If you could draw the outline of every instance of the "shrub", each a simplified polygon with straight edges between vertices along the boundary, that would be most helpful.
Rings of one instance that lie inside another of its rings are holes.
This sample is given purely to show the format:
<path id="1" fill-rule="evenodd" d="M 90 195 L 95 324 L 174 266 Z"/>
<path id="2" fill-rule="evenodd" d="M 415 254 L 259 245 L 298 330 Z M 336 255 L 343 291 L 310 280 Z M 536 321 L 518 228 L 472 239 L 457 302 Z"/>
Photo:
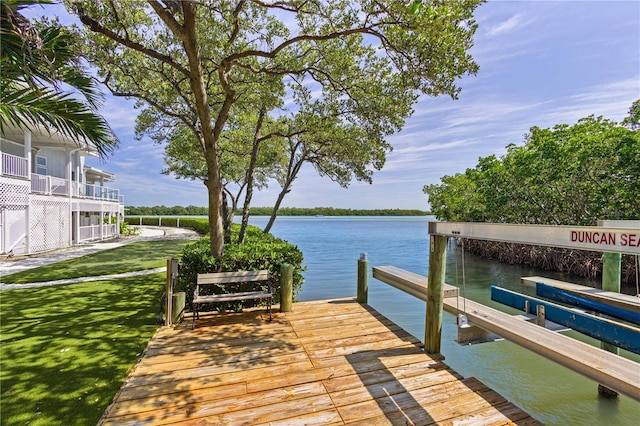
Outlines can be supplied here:
<path id="1" fill-rule="evenodd" d="M 301 288 L 304 280 L 302 273 L 304 269 L 302 265 L 303 259 L 303 254 L 297 247 L 270 234 L 266 234 L 257 227 L 248 226 L 244 244 L 231 243 L 225 245 L 224 253 L 222 259 L 217 260 L 211 255 L 208 235 L 185 247 L 182 254 L 179 274 L 177 278 L 176 291 L 186 291 L 187 305 L 191 306 L 198 273 L 268 269 L 270 273 L 270 284 L 277 290 L 281 274 L 281 265 L 285 263 L 293 265 L 293 291 L 294 297 Z M 250 283 L 245 286 L 239 287 L 241 291 L 248 291 L 257 290 L 261 283 Z M 240 225 L 234 224 L 232 230 L 232 241 L 237 241 L 237 235 Z M 274 302 L 279 303 L 279 292 L 274 290 Z M 246 301 L 244 306 L 249 306 L 253 301 Z"/>
<path id="2" fill-rule="evenodd" d="M 205 235 L 209 233 L 209 224 L 208 219 L 204 218 L 197 218 L 181 217 L 179 224 L 181 228 L 188 228 L 192 229 L 200 234 Z M 163 220 L 163 226 L 164 224 L 164 218 Z"/>
<path id="3" fill-rule="evenodd" d="M 131 226 L 130 224 L 125 221 L 121 221 L 123 222 L 120 222 L 120 235 L 125 236 L 132 236 L 139 235 L 141 232 L 139 228 Z"/>

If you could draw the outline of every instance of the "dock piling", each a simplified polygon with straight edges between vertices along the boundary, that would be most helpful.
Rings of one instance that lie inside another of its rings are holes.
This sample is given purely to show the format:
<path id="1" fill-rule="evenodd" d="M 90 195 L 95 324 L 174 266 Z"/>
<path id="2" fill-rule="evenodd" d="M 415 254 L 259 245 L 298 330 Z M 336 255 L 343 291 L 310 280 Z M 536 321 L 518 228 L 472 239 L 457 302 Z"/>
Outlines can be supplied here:
<path id="1" fill-rule="evenodd" d="M 425 352 L 429 354 L 436 354 L 440 353 L 441 347 L 441 342 L 445 278 L 446 266 L 446 257 L 447 237 L 438 235 L 430 235 L 430 246 L 426 310 L 425 337 Z"/>
<path id="2" fill-rule="evenodd" d="M 292 312 L 293 292 L 293 266 L 285 263 L 281 265 L 280 292 L 280 312 Z"/>
<path id="3" fill-rule="evenodd" d="M 358 261 L 357 290 L 357 299 L 358 303 L 363 304 L 368 304 L 368 264 L 367 253 L 362 252 Z"/>

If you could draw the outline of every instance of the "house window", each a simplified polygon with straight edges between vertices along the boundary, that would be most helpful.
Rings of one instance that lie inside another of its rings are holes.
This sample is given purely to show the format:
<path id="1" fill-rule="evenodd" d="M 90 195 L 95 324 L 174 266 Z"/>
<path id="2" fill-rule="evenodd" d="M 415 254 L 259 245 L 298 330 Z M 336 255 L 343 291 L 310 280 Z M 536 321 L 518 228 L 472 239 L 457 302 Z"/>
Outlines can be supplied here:
<path id="1" fill-rule="evenodd" d="M 46 175 L 47 173 L 47 160 L 45 157 L 37 156 L 36 159 L 36 173 L 42 175 Z"/>

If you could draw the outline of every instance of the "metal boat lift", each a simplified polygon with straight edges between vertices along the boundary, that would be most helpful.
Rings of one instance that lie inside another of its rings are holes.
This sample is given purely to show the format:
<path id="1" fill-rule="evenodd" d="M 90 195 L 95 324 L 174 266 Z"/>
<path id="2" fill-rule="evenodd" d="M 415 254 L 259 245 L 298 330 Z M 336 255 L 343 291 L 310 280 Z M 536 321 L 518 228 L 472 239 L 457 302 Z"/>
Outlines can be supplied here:
<path id="1" fill-rule="evenodd" d="M 454 289 L 444 283 L 446 263 L 445 257 L 448 237 L 496 241 L 635 255 L 640 255 L 640 227 L 592 227 L 439 222 L 429 222 L 430 241 L 429 272 L 428 278 L 390 266 L 373 267 L 373 277 L 402 289 L 427 302 L 425 337 L 425 351 L 429 353 L 440 353 L 443 309 L 455 315 L 464 313 L 470 324 L 500 336 L 596 381 L 606 387 L 640 401 L 640 364 L 605 350 L 587 344 L 486 306 L 461 297 Z"/>

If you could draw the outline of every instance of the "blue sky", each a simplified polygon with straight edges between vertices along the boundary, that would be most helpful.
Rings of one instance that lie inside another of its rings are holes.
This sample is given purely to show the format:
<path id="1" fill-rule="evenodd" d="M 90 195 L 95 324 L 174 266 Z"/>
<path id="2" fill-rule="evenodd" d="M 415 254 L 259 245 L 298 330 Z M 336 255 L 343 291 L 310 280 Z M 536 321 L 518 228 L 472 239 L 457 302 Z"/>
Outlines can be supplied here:
<path id="1" fill-rule="evenodd" d="M 439 183 L 441 176 L 454 174 L 476 165 L 478 158 L 493 154 L 502 155 L 509 143 L 522 144 L 530 126 L 548 127 L 562 123 L 573 124 L 580 118 L 593 114 L 620 121 L 625 117 L 633 101 L 640 98 L 640 1 L 490 1 L 477 9 L 476 16 L 479 26 L 471 53 L 480 66 L 479 74 L 461 79 L 462 92 L 457 100 L 422 97 L 402 131 L 388 138 L 395 150 L 388 155 L 384 169 L 374 174 L 372 185 L 355 182 L 347 189 L 317 175 L 312 167 L 303 170 L 283 204 L 290 207 L 389 208 L 428 209 L 428 200 L 421 188 L 426 184 Z M 142 206 L 163 205 L 207 206 L 207 194 L 203 183 L 175 179 L 161 174 L 163 166 L 163 149 L 149 140 L 134 141 L 135 110 L 132 101 L 108 97 L 102 112 L 122 141 L 120 150 L 104 163 L 91 160 L 93 166 L 115 173 L 117 180 L 109 185 L 122 190 L 126 205 Z M 254 195 L 253 206 L 272 206 L 280 188 L 274 181 L 269 188 Z"/>

